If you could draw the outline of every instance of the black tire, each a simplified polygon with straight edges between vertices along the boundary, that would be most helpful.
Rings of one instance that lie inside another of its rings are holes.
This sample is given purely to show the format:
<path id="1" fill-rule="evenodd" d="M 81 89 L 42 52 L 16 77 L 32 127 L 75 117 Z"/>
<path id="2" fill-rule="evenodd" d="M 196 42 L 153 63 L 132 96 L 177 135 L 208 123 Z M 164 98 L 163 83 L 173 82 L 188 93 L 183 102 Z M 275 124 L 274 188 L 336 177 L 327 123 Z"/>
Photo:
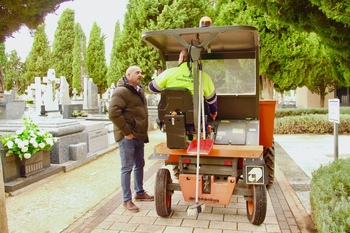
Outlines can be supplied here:
<path id="1" fill-rule="evenodd" d="M 167 217 L 170 215 L 171 211 L 171 192 L 167 191 L 167 184 L 173 183 L 172 182 L 172 181 L 169 170 L 163 168 L 158 170 L 156 177 L 155 188 L 155 201 L 156 211 L 159 216 L 163 217 Z"/>
<path id="2" fill-rule="evenodd" d="M 274 140 L 272 146 L 273 147 L 264 148 L 264 150 L 263 154 L 265 163 L 267 167 L 268 173 L 268 181 L 267 186 L 268 188 L 272 186 L 274 182 L 275 164 L 275 153 Z"/>
<path id="3" fill-rule="evenodd" d="M 247 215 L 249 222 L 255 225 L 259 225 L 264 222 L 266 216 L 267 208 L 266 185 L 249 185 L 252 190 L 253 196 L 252 194 L 251 200 L 247 201 L 246 202 Z"/>

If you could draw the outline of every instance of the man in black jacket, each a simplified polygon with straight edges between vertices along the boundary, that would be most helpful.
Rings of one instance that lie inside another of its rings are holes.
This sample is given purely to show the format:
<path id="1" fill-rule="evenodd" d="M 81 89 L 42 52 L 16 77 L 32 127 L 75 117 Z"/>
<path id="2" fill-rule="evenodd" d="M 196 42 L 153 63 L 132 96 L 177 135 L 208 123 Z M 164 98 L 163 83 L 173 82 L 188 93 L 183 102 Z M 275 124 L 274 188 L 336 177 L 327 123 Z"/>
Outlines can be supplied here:
<path id="1" fill-rule="evenodd" d="M 109 119 L 113 122 L 115 131 L 114 132 L 115 139 L 118 143 L 119 147 L 121 162 L 121 182 L 123 194 L 124 207 L 128 210 L 134 212 L 138 212 L 139 210 L 137 206 L 132 202 L 132 196 L 130 187 L 131 171 L 134 170 L 134 187 L 136 193 L 134 197 L 135 201 L 154 201 L 154 196 L 147 194 L 143 188 L 143 178 L 145 161 L 144 160 L 144 143 L 149 141 L 147 132 L 148 128 L 148 115 L 147 104 L 144 92 L 144 87 L 141 85 L 142 73 L 141 69 L 137 66 L 130 66 L 126 72 L 126 76 L 118 80 L 117 85 L 111 98 L 109 109 Z"/>

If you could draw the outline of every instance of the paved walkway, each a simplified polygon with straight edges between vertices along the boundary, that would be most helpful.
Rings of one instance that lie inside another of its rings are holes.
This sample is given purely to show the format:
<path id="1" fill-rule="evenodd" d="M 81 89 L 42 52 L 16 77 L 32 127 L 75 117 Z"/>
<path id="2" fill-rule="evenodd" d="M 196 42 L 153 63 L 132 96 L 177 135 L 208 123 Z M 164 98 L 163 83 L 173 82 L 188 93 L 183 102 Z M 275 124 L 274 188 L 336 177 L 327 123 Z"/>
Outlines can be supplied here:
<path id="1" fill-rule="evenodd" d="M 70 233 L 85 233 L 92 232 L 96 233 L 149 232 L 202 232 L 219 232 L 223 233 L 234 232 L 316 232 L 311 218 L 311 209 L 309 197 L 310 184 L 312 172 L 321 165 L 325 165 L 333 160 L 334 141 L 332 135 L 275 135 L 276 168 L 275 173 L 275 183 L 268 191 L 267 201 L 268 199 L 267 216 L 265 222 L 259 226 L 255 226 L 249 223 L 246 214 L 245 202 L 242 196 L 233 196 L 230 204 L 226 206 L 206 205 L 206 210 L 198 215 L 188 217 L 186 209 L 193 203 L 187 203 L 183 201 L 181 192 L 176 191 L 172 198 L 172 212 L 169 218 L 160 218 L 155 211 L 154 203 L 137 203 L 142 211 L 135 213 L 131 213 L 123 210 L 119 176 L 120 164 L 117 150 L 112 151 L 89 163 L 64 173 L 51 177 L 8 198 L 6 202 L 8 213 L 10 233 L 24 232 L 29 233 L 55 233 L 59 232 Z M 145 187 L 147 191 L 153 192 L 156 173 L 163 165 L 163 161 L 146 160 L 145 175 Z M 150 143 L 146 145 L 145 153 L 148 157 L 153 151 L 154 145 L 165 139 L 165 134 L 158 131 L 150 131 Z M 339 136 L 339 158 L 350 157 L 350 151 L 346 143 L 350 141 L 350 135 Z"/>
<path id="2" fill-rule="evenodd" d="M 122 205 L 121 189 L 119 188 L 63 231 L 67 233 L 76 232 L 91 232 L 96 233 L 119 232 L 160 232 L 164 233 L 171 232 L 189 232 L 193 233 L 218 232 L 224 233 L 235 232 L 315 232 L 314 225 L 310 216 L 309 191 L 310 177 L 307 176 L 305 171 L 299 166 L 295 162 L 278 143 L 279 141 L 286 142 L 281 135 L 276 138 L 276 158 L 275 183 L 268 191 L 268 199 L 267 215 L 263 224 L 256 226 L 249 223 L 246 214 L 245 200 L 240 196 L 233 196 L 230 204 L 226 206 L 206 205 L 206 210 L 196 216 L 187 217 L 187 208 L 194 203 L 187 203 L 183 201 L 181 192 L 176 191 L 172 198 L 172 214 L 167 218 L 160 217 L 156 214 L 154 203 L 136 203 L 140 208 L 140 212 L 136 213 L 131 213 L 125 210 Z M 147 168 L 145 172 L 145 186 L 146 190 L 153 190 L 155 177 L 157 170 L 164 165 L 162 161 L 157 161 Z M 299 136 L 295 136 L 294 141 L 289 138 L 289 144 L 293 141 L 296 148 L 302 147 L 303 138 Z M 299 184 L 290 185 L 289 179 L 293 182 L 293 178 L 299 179 Z M 290 146 L 288 151 L 292 153 Z M 301 185 L 305 189 L 300 189 Z"/>

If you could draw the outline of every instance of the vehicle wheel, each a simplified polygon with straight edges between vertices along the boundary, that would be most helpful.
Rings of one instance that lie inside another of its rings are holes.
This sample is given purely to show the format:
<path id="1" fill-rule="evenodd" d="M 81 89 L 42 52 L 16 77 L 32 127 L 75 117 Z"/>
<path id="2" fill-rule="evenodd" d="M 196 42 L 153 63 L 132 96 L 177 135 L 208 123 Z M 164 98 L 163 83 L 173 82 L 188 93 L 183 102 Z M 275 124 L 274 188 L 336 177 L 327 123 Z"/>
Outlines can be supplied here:
<path id="1" fill-rule="evenodd" d="M 255 225 L 259 225 L 264 222 L 266 215 L 267 208 L 266 187 L 265 185 L 250 185 L 253 194 L 251 200 L 246 201 L 247 216 L 250 223 L 254 224 Z"/>
<path id="2" fill-rule="evenodd" d="M 268 188 L 272 186 L 274 182 L 275 163 L 275 153 L 274 140 L 272 146 L 273 147 L 264 148 L 264 153 L 263 151 L 264 156 L 264 160 L 267 167 L 268 173 L 268 181 L 267 186 Z"/>
<path id="3" fill-rule="evenodd" d="M 169 170 L 162 168 L 164 169 L 159 169 L 156 176 L 155 189 L 155 201 L 156 211 L 159 216 L 163 217 L 167 217 L 170 215 L 171 211 L 171 192 L 167 191 L 167 184 L 173 183 L 172 182 Z"/>

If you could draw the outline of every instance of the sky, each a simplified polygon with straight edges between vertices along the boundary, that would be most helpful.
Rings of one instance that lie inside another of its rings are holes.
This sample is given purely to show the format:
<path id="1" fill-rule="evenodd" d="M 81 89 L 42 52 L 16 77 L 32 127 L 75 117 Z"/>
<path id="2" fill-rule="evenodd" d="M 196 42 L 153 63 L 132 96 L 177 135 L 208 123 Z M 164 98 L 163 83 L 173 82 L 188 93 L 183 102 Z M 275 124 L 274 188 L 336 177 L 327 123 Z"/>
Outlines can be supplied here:
<path id="1" fill-rule="evenodd" d="M 58 21 L 62 13 L 65 9 L 69 8 L 75 11 L 75 22 L 80 23 L 87 39 L 87 43 L 88 45 L 90 31 L 94 22 L 101 28 L 101 32 L 106 35 L 105 44 L 107 66 L 109 63 L 110 57 L 110 53 L 112 49 L 112 45 L 115 25 L 118 19 L 119 20 L 122 28 L 124 20 L 124 15 L 126 11 L 126 6 L 129 0 L 75 0 L 68 2 L 62 3 L 55 13 L 48 14 L 45 19 L 45 30 L 51 47 L 54 38 L 54 34 L 56 30 Z M 30 30 L 24 25 L 20 30 L 7 39 L 5 43 L 6 54 L 15 49 L 23 62 L 24 62 L 31 49 L 33 41 L 33 35 L 31 35 Z"/>

